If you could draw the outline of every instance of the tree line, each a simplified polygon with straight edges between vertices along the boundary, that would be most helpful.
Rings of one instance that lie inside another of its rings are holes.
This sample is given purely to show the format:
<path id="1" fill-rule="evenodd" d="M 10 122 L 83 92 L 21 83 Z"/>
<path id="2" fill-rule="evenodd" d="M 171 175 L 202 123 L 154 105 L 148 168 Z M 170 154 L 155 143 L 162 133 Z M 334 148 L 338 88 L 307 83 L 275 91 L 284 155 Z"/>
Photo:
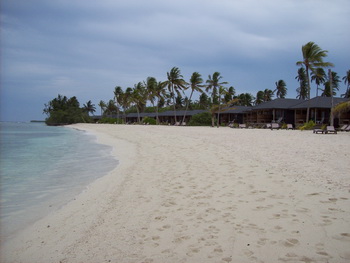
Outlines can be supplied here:
<path id="1" fill-rule="evenodd" d="M 287 94 L 287 86 L 285 81 L 281 79 L 275 82 L 275 89 L 266 89 L 257 92 L 256 97 L 249 93 L 236 94 L 234 86 L 227 87 L 228 82 L 224 82 L 220 72 L 215 72 L 204 81 L 200 73 L 194 72 L 187 83 L 184 79 L 179 67 L 173 67 L 167 74 L 167 79 L 164 81 L 158 81 L 153 77 L 149 77 L 144 81 L 139 82 L 132 87 L 127 87 L 125 90 L 119 86 L 114 87 L 114 98 L 106 102 L 101 100 L 98 105 L 101 110 L 101 115 L 117 115 L 117 118 L 125 117 L 127 113 L 134 112 L 140 113 L 143 112 L 156 112 L 156 122 L 159 123 L 158 113 L 161 111 L 170 110 L 174 111 L 175 122 L 184 121 L 188 110 L 201 109 L 220 112 L 223 107 L 234 106 L 252 106 L 277 98 L 285 98 Z M 329 96 L 335 96 L 337 91 L 339 91 L 340 78 L 337 73 L 329 70 L 327 75 L 325 68 L 329 68 L 335 66 L 331 63 L 322 60 L 327 56 L 328 51 L 321 49 L 318 45 L 313 42 L 309 42 L 302 46 L 302 60 L 295 63 L 300 67 L 295 78 L 299 83 L 297 90 L 297 99 L 310 99 L 311 93 L 311 83 L 315 81 L 316 87 L 316 96 Z M 350 69 L 342 79 L 347 87 L 346 92 L 340 96 L 350 99 Z M 88 101 L 82 109 L 82 113 L 94 113 L 96 110 L 95 105 Z M 186 110 L 182 120 L 178 120 L 176 113 L 177 110 Z M 49 116 L 53 109 L 51 101 L 44 110 Z M 199 99 L 193 102 L 192 99 L 194 93 L 199 93 Z M 185 96 L 185 90 L 190 90 L 190 97 Z M 153 106 L 147 107 L 148 102 Z"/>

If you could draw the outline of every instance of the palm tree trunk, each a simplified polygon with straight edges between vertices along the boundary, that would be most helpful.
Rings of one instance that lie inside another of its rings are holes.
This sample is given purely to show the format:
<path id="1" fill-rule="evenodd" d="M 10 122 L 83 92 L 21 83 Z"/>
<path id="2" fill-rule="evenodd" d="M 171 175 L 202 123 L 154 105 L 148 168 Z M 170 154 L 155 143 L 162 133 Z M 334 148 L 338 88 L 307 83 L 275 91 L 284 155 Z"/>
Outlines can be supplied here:
<path id="1" fill-rule="evenodd" d="M 219 93 L 219 102 L 218 113 L 217 124 L 217 128 L 219 128 L 220 124 L 220 117 L 221 103 L 220 104 L 221 100 L 220 90 Z"/>
<path id="2" fill-rule="evenodd" d="M 138 117 L 138 124 L 140 124 L 140 115 L 138 107 L 136 106 Z"/>
<path id="3" fill-rule="evenodd" d="M 193 94 L 194 89 L 193 91 L 192 89 L 190 96 L 190 97 L 187 103 L 185 111 L 182 122 L 183 124 L 185 121 L 185 119 L 189 104 L 190 104 L 191 98 Z"/>
<path id="4" fill-rule="evenodd" d="M 309 122 L 310 108 L 310 97 L 311 85 L 309 75 L 309 68 L 310 67 L 306 66 L 306 71 L 308 86 L 308 95 L 307 93 L 308 99 L 308 104 L 307 111 L 306 122 Z"/>
<path id="5" fill-rule="evenodd" d="M 175 94 L 173 84 L 172 86 L 173 100 L 174 114 L 175 122 L 175 126 L 177 122 L 176 109 L 176 105 Z"/>

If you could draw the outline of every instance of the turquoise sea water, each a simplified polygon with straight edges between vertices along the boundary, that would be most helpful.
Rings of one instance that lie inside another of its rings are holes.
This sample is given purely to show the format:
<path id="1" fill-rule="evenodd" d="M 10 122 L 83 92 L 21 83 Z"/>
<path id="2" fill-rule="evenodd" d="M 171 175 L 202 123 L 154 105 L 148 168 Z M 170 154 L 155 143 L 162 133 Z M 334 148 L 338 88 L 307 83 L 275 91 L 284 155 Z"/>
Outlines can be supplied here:
<path id="1" fill-rule="evenodd" d="M 0 123 L 0 209 L 1 231 L 1 240 L 8 238 L 17 231 L 40 218 L 57 209 L 71 200 L 92 182 L 115 168 L 118 162 L 111 155 L 112 148 L 108 146 L 97 144 L 94 136 L 85 132 L 63 127 L 49 127 L 42 123 Z"/>

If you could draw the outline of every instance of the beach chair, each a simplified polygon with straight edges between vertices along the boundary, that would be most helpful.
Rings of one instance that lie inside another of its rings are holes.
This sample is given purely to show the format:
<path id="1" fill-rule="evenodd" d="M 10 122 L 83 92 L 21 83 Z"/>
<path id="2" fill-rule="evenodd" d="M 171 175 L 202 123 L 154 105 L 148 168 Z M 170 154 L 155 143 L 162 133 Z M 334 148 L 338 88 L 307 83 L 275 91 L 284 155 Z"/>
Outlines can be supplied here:
<path id="1" fill-rule="evenodd" d="M 239 124 L 239 128 L 246 128 L 246 124 Z"/>
<path id="2" fill-rule="evenodd" d="M 346 132 L 349 132 L 350 130 L 350 125 L 348 125 L 345 129 Z"/>
<path id="3" fill-rule="evenodd" d="M 268 129 L 271 129 L 271 124 L 269 123 L 264 126 Z"/>
<path id="4" fill-rule="evenodd" d="M 281 123 L 283 119 L 283 117 L 281 117 L 275 122 L 277 123 Z"/>
<path id="5" fill-rule="evenodd" d="M 322 134 L 326 131 L 322 129 L 315 129 L 314 128 L 313 133 L 317 134 L 321 133 Z"/>
<path id="6" fill-rule="evenodd" d="M 180 126 L 180 122 L 177 122 L 173 125 L 176 126 Z"/>
<path id="7" fill-rule="evenodd" d="M 287 124 L 287 128 L 285 129 L 290 130 L 288 129 L 294 130 L 293 125 L 291 124 Z"/>
<path id="8" fill-rule="evenodd" d="M 334 127 L 335 126 L 327 126 L 326 131 L 325 129 L 325 134 L 331 133 L 336 134 L 337 134 L 337 132 Z"/>
<path id="9" fill-rule="evenodd" d="M 346 130 L 350 125 L 346 125 L 348 124 L 344 125 L 340 128 L 339 127 L 339 131 L 346 131 Z"/>
<path id="10" fill-rule="evenodd" d="M 277 123 L 272 123 L 271 126 L 271 130 L 276 129 L 280 129 L 280 125 Z"/>
<path id="11" fill-rule="evenodd" d="M 182 126 L 186 126 L 186 122 L 182 122 L 181 125 Z"/>

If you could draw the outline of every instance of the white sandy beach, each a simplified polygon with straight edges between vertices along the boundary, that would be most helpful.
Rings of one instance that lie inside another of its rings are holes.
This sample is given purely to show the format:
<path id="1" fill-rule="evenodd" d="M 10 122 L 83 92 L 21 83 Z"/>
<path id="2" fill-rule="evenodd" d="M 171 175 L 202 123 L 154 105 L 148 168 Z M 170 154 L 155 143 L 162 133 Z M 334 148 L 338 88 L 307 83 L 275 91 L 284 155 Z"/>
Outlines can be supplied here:
<path id="1" fill-rule="evenodd" d="M 38 221 L 1 247 L 1 262 L 57 263 L 62 262 L 114 262 L 118 263 L 127 262 L 199 262 L 331 262 L 338 263 L 350 261 L 350 133 L 339 133 L 335 135 L 314 134 L 310 131 L 265 130 L 197 127 L 139 126 L 80 124 L 71 127 L 92 132 L 98 136 L 98 141 L 114 147 L 113 153 L 120 163 L 116 169 L 90 185 L 88 189 L 58 211 Z"/>

